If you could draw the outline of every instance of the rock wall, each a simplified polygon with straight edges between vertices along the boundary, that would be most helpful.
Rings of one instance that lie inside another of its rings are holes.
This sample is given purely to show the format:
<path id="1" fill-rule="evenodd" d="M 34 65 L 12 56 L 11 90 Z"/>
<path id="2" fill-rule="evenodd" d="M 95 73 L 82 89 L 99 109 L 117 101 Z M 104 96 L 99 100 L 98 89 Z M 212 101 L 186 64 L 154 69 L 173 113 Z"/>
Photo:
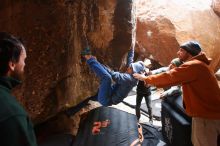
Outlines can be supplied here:
<path id="1" fill-rule="evenodd" d="M 139 46 L 137 50 L 138 53 L 143 53 L 146 57 L 150 56 L 159 62 L 163 65 L 168 65 L 172 58 L 176 57 L 176 53 L 179 49 L 179 45 L 186 41 L 191 40 L 196 40 L 200 42 L 204 50 L 202 51 L 206 52 L 207 56 L 213 59 L 211 66 L 216 71 L 220 66 L 220 48 L 219 50 L 220 42 L 220 20 L 218 16 L 214 13 L 211 7 L 211 0 L 203 0 L 185 1 L 167 0 L 161 1 L 147 0 L 149 1 L 142 0 L 138 0 L 136 5 L 137 9 L 137 39 Z"/>
<path id="2" fill-rule="evenodd" d="M 15 93 L 20 101 L 25 107 L 33 119 L 36 124 L 44 121 L 53 116 L 57 113 L 69 107 L 77 104 L 89 96 L 93 95 L 97 91 L 98 85 L 98 81 L 94 74 L 86 66 L 85 62 L 81 61 L 80 52 L 83 46 L 83 38 L 87 38 L 92 51 L 101 62 L 105 63 L 114 68 L 119 68 L 123 56 L 127 51 L 131 44 L 131 24 L 129 23 L 131 18 L 131 0 L 110 0 L 106 1 L 100 0 L 40 0 L 37 1 L 33 0 L 21 0 L 15 1 L 1 0 L 0 11 L 0 31 L 10 32 L 16 36 L 20 36 L 24 41 L 26 46 L 27 52 L 25 79 L 22 85 Z"/>
<path id="3" fill-rule="evenodd" d="M 69 107 L 77 104 L 86 98 L 96 93 L 99 81 L 86 65 L 81 59 L 80 52 L 84 46 L 83 41 L 86 37 L 93 53 L 99 61 L 115 69 L 119 69 L 121 65 L 123 57 L 131 45 L 132 28 L 131 19 L 132 0 L 111 0 L 107 1 L 99 0 L 45 0 L 31 1 L 21 0 L 15 1 L 1 0 L 0 11 L 0 31 L 5 31 L 21 37 L 24 41 L 27 49 L 27 54 L 25 79 L 22 85 L 15 92 L 19 100 L 25 107 L 33 119 L 35 123 L 40 123 L 44 121 Z M 209 57 L 213 58 L 212 68 L 216 70 L 220 67 L 220 32 L 220 21 L 218 16 L 213 11 L 211 7 L 211 0 L 180 1 L 170 0 L 159 1 L 149 0 L 136 0 L 137 30 L 137 47 L 136 51 L 140 56 L 153 58 L 162 65 L 168 65 L 171 59 L 175 57 L 180 44 L 187 40 L 194 39 L 199 41 Z"/>

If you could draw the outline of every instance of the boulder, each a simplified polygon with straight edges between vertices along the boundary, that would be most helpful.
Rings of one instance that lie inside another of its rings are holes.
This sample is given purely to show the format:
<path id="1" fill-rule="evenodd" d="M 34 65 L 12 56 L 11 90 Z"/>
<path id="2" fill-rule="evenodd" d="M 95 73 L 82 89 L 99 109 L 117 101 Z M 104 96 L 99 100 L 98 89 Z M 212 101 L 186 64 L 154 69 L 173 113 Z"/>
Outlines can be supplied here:
<path id="1" fill-rule="evenodd" d="M 136 52 L 140 53 L 145 54 L 146 57 L 151 57 L 158 61 L 162 65 L 168 65 L 171 60 L 176 57 L 176 53 L 178 50 L 180 45 L 186 41 L 191 40 L 195 40 L 199 41 L 203 49 L 207 56 L 213 59 L 211 64 L 211 68 L 215 70 L 220 67 L 220 51 L 219 47 L 220 43 L 220 29 L 219 31 L 220 20 L 218 16 L 212 11 L 211 4 L 211 0 L 203 0 L 185 1 L 167 0 L 161 1 L 147 0 L 149 1 L 141 0 L 136 1 L 137 29 L 137 41 L 140 47 L 137 47 Z"/>
<path id="2" fill-rule="evenodd" d="M 130 20 L 131 18 L 132 0 L 110 0 L 106 1 L 100 0 L 65 0 L 27 1 L 14 1 L 2 0 L 0 7 L 0 31 L 9 32 L 16 36 L 20 36 L 25 42 L 27 53 L 25 79 L 22 85 L 14 92 L 19 100 L 25 107 L 32 118 L 35 124 L 43 122 L 60 112 L 68 108 L 76 105 L 90 96 L 94 95 L 98 89 L 99 81 L 81 58 L 80 53 L 83 48 L 85 37 L 94 55 L 102 62 L 114 68 L 119 68 L 121 63 L 122 57 L 127 51 L 131 44 L 131 25 Z"/>

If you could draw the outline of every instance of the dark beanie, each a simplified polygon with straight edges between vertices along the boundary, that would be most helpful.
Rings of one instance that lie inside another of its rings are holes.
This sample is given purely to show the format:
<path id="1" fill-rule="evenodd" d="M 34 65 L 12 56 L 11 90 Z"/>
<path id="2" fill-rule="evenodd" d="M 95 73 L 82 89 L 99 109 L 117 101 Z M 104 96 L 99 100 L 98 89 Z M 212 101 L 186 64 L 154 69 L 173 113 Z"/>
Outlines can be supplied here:
<path id="1" fill-rule="evenodd" d="M 194 56 L 198 55 L 201 51 L 202 50 L 199 43 L 196 41 L 189 41 L 187 42 L 186 42 L 181 45 L 180 44 L 180 48 L 184 49 L 185 50 L 190 54 L 193 56 Z"/>

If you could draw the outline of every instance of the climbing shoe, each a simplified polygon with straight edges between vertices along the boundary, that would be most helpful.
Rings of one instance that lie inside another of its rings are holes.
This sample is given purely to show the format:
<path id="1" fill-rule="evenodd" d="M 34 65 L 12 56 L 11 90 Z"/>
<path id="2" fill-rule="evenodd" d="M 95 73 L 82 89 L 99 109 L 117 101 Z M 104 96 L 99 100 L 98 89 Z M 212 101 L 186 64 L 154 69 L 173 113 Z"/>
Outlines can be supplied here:
<path id="1" fill-rule="evenodd" d="M 86 47 L 85 49 L 81 51 L 81 62 L 86 62 L 85 55 L 91 55 L 91 51 L 89 47 Z"/>

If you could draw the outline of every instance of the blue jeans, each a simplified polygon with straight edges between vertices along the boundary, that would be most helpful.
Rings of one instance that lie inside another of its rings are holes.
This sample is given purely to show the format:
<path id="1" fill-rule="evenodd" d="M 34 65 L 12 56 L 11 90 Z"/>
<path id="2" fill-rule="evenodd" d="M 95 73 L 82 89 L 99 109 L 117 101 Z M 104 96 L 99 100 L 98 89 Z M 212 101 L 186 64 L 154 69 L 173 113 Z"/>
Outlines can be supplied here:
<path id="1" fill-rule="evenodd" d="M 112 90 L 111 83 L 112 85 L 112 78 L 110 74 L 106 71 L 105 67 L 101 64 L 94 58 L 89 58 L 91 59 L 87 60 L 87 63 L 89 66 L 100 79 L 101 81 L 98 92 L 98 94 L 96 95 L 99 102 L 104 106 L 108 106 L 112 104 L 111 100 Z"/>

